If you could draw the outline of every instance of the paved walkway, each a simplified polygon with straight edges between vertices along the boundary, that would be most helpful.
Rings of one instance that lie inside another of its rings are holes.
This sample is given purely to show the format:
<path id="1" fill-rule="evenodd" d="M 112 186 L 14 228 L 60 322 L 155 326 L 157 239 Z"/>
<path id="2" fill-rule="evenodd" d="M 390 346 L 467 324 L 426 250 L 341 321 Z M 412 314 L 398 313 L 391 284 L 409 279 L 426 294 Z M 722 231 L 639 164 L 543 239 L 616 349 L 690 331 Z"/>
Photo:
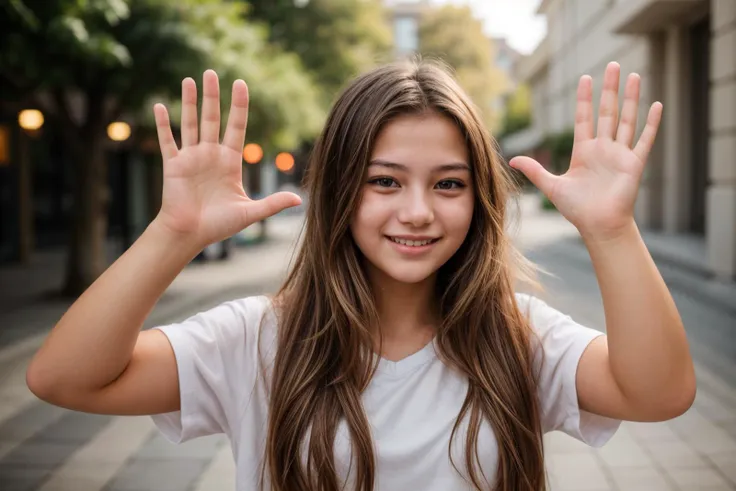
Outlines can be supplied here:
<path id="1" fill-rule="evenodd" d="M 0 350 L 0 491 L 114 491 L 221 490 L 234 489 L 234 468 L 229 446 L 223 437 L 202 438 L 179 446 L 170 445 L 157 433 L 148 417 L 119 417 L 88 415 L 54 407 L 36 400 L 25 385 L 25 368 L 30 357 L 52 324 L 66 308 L 61 302 L 48 302 L 0 315 L 2 329 L 15 329 L 14 341 Z M 701 490 L 736 491 L 736 390 L 726 374 L 731 366 L 723 350 L 704 351 L 715 334 L 702 335 L 696 328 L 691 336 L 704 341 L 697 368 L 699 390 L 695 404 L 684 416 L 665 423 L 647 424 L 624 423 L 612 441 L 602 449 L 591 449 L 560 433 L 546 435 L 548 467 L 553 491 L 596 490 Z M 176 279 L 145 325 L 149 326 L 178 319 L 226 299 L 273 290 L 287 268 L 299 223 L 299 217 L 286 217 L 269 225 L 273 241 L 240 251 L 227 263 L 192 264 Z M 551 303 L 592 327 L 602 328 L 602 309 L 590 267 L 573 228 L 554 214 L 537 213 L 533 200 L 524 200 L 524 223 L 516 239 L 533 259 L 565 281 L 546 279 Z M 703 318 L 702 324 L 722 329 L 732 346 L 736 317 L 691 296 L 678 292 L 675 297 L 688 326 Z M 21 329 L 34 331 L 36 335 L 20 336 Z"/>

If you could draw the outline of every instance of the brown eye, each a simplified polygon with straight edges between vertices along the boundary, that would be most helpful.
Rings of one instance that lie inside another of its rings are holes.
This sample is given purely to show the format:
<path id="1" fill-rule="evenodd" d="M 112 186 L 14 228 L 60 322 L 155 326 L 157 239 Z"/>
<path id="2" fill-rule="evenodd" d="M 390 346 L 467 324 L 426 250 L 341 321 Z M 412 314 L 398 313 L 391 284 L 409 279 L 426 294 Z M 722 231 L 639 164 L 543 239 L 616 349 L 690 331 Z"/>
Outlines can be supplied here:
<path id="1" fill-rule="evenodd" d="M 455 180 L 445 180 L 438 182 L 437 187 L 442 190 L 449 190 L 462 188 L 465 186 L 462 182 Z"/>
<path id="2" fill-rule="evenodd" d="M 376 178 L 369 181 L 370 184 L 374 184 L 379 186 L 380 187 L 393 187 L 392 184 L 395 184 L 395 180 L 391 178 L 387 177 L 378 177 L 380 178 Z"/>

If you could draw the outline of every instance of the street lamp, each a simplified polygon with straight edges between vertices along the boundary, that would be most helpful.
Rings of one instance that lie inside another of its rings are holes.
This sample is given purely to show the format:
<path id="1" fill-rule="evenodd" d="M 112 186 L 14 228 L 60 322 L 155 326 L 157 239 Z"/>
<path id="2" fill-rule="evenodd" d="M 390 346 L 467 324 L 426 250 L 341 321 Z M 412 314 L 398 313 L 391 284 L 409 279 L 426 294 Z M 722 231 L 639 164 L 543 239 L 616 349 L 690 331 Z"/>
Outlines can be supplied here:
<path id="1" fill-rule="evenodd" d="M 253 143 L 249 143 L 244 147 L 243 154 L 243 158 L 247 164 L 255 164 L 261 161 L 263 157 L 263 151 L 260 145 Z"/>
<path id="2" fill-rule="evenodd" d="M 44 125 L 44 117 L 41 111 L 34 109 L 21 110 L 18 116 L 18 123 L 23 130 L 19 136 L 19 167 L 18 178 L 19 200 L 19 260 L 24 263 L 29 263 L 34 246 L 35 231 L 33 225 L 33 207 L 32 166 L 29 140 Z"/>
<path id="3" fill-rule="evenodd" d="M 282 152 L 277 155 L 275 159 L 275 164 L 278 170 L 285 172 L 289 172 L 293 168 L 295 163 L 294 158 L 290 153 L 286 152 Z"/>
<path id="4" fill-rule="evenodd" d="M 109 138 L 114 141 L 118 141 L 118 142 L 127 140 L 131 134 L 131 126 L 124 122 L 114 122 L 109 124 L 107 128 L 107 133 Z"/>
<path id="5" fill-rule="evenodd" d="M 27 131 L 34 131 L 40 128 L 44 123 L 44 117 L 40 110 L 32 109 L 27 109 L 20 112 L 18 118 L 19 126 L 23 129 Z"/>

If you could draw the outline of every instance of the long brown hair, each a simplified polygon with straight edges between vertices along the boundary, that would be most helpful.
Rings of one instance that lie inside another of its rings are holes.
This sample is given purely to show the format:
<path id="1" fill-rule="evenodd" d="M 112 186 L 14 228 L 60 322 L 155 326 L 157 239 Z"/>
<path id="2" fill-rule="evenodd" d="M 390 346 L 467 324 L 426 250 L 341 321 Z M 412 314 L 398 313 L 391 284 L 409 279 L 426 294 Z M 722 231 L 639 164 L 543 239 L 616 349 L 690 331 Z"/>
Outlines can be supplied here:
<path id="1" fill-rule="evenodd" d="M 439 357 L 470 380 L 468 392 L 454 428 L 451 442 L 463 418 L 469 418 L 469 429 L 465 447 L 465 475 L 477 489 L 540 491 L 545 487 L 542 436 L 529 324 L 516 303 L 513 284 L 519 272 L 534 272 L 512 246 L 505 230 L 507 206 L 514 184 L 474 106 L 446 68 L 439 63 L 425 60 L 387 64 L 357 78 L 340 95 L 312 152 L 307 173 L 309 199 L 303 241 L 286 282 L 275 298 L 279 319 L 276 355 L 273 365 L 265 463 L 273 491 L 302 490 L 336 491 L 342 488 L 334 461 L 333 447 L 339 420 L 345 419 L 352 443 L 351 475 L 360 491 L 372 491 L 375 481 L 375 454 L 368 421 L 361 403 L 361 394 L 368 385 L 376 367 L 371 327 L 379 326 L 374 298 L 361 261 L 362 256 L 349 231 L 350 220 L 359 203 L 365 173 L 375 139 L 387 122 L 399 115 L 435 111 L 453 120 L 466 139 L 473 173 L 475 201 L 470 230 L 462 246 L 438 272 L 437 293 L 442 322 L 436 335 Z M 498 465 L 495 483 L 484 482 L 478 461 L 477 444 L 480 422 L 490 422 L 498 443 Z"/>

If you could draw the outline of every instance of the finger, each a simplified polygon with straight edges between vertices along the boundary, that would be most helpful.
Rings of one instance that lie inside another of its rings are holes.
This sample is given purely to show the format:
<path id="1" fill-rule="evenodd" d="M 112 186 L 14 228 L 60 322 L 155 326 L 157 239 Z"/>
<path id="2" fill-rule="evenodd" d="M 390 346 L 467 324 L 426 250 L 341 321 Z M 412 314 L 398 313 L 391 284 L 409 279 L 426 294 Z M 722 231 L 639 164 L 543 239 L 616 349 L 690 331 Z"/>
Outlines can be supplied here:
<path id="1" fill-rule="evenodd" d="M 583 141 L 592 139 L 594 134 L 593 125 L 592 85 L 592 77 L 585 75 L 580 78 L 577 93 L 577 103 L 575 119 L 574 136 L 575 141 Z"/>
<path id="2" fill-rule="evenodd" d="M 639 75 L 634 73 L 629 75 L 626 85 L 623 107 L 621 114 L 621 119 L 617 131 L 616 140 L 631 148 L 636 130 L 640 92 L 640 79 Z"/>
<path id="3" fill-rule="evenodd" d="M 613 138 L 616 131 L 618 111 L 618 95 L 620 71 L 620 66 L 614 62 L 610 62 L 606 68 L 600 102 L 597 130 L 597 138 Z"/>
<path id="4" fill-rule="evenodd" d="M 259 200 L 249 202 L 245 205 L 247 208 L 247 217 L 248 225 L 267 218 L 287 208 L 300 205 L 302 200 L 297 194 L 286 192 L 279 192 Z"/>
<path id="5" fill-rule="evenodd" d="M 198 140 L 197 102 L 197 90 L 195 81 L 191 78 L 187 78 L 182 81 L 182 99 L 181 122 L 181 133 L 182 147 L 192 146 L 197 144 Z"/>
<path id="6" fill-rule="evenodd" d="M 248 91 L 247 86 L 243 80 L 236 80 L 233 85 L 231 106 L 226 130 L 223 141 L 224 145 L 240 153 L 243 149 L 244 142 L 247 123 L 248 109 Z"/>
<path id="7" fill-rule="evenodd" d="M 206 70 L 203 76 L 203 96 L 202 111 L 201 134 L 201 141 L 209 143 L 219 143 L 220 123 L 220 110 L 219 81 L 216 73 L 212 70 Z"/>
<path id="8" fill-rule="evenodd" d="M 645 127 L 636 145 L 633 150 L 634 152 L 642 163 L 646 163 L 650 152 L 655 140 L 661 120 L 663 108 L 662 104 L 659 102 L 655 102 L 651 107 L 649 111 Z"/>
<path id="9" fill-rule="evenodd" d="M 541 191 L 546 195 L 551 198 L 556 181 L 559 177 L 547 172 L 540 163 L 533 159 L 528 157 L 523 156 L 513 158 L 510 162 L 511 166 L 520 171 Z"/>
<path id="10" fill-rule="evenodd" d="M 164 161 L 168 160 L 174 157 L 178 154 L 178 149 L 172 133 L 168 113 L 166 107 L 162 104 L 154 104 L 154 113 L 159 144 Z"/>

